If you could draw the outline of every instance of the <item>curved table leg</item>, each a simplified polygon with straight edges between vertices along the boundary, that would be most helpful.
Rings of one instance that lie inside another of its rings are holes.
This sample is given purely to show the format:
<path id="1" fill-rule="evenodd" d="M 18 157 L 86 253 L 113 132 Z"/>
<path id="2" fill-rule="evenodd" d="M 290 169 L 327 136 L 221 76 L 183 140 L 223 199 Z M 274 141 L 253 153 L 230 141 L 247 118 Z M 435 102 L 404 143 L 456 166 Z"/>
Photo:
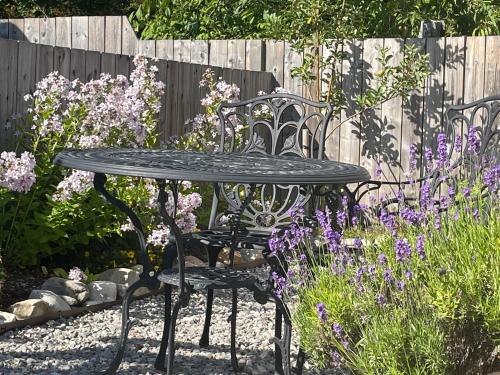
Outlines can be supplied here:
<path id="1" fill-rule="evenodd" d="M 144 232 L 142 225 L 137 215 L 124 202 L 113 196 L 106 190 L 105 185 L 107 179 L 104 174 L 96 173 L 94 177 L 94 187 L 103 197 L 108 202 L 127 215 L 134 227 L 138 240 L 137 258 L 139 262 L 143 267 L 143 271 L 140 276 L 139 280 L 132 284 L 127 290 L 122 303 L 122 323 L 120 339 L 116 355 L 104 374 L 114 374 L 118 369 L 123 358 L 124 353 L 129 330 L 130 330 L 132 323 L 129 317 L 129 309 L 130 303 L 133 297 L 133 293 L 140 287 L 146 287 L 151 290 L 158 289 L 160 284 L 156 277 L 152 264 L 146 252 L 146 244 Z"/>

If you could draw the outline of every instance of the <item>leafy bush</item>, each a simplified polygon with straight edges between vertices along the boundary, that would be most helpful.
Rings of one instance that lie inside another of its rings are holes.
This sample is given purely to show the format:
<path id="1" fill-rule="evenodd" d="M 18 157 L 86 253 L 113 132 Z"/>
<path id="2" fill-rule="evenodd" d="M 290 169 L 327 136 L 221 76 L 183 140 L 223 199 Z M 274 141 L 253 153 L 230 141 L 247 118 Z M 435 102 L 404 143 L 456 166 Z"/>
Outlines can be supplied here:
<path id="1" fill-rule="evenodd" d="M 146 39 L 160 38 L 199 39 L 246 38 L 262 38 L 283 39 L 291 41 L 304 37 L 313 38 L 315 32 L 319 29 L 328 34 L 330 39 L 340 38 L 389 37 L 417 37 L 422 20 L 444 20 L 446 35 L 495 35 L 499 33 L 500 10 L 493 0 L 460 0 L 456 1 L 438 0 L 419 0 L 415 1 L 399 0 L 382 1 L 378 0 L 288 0 L 280 1 L 272 0 L 202 1 L 160 0 L 144 0 L 130 16 L 133 27 Z"/>
<path id="2" fill-rule="evenodd" d="M 316 215 L 321 228 L 318 234 L 302 226 L 300 213 L 294 213 L 296 222 L 282 234 L 275 233 L 270 242 L 271 250 L 284 259 L 288 259 L 290 265 L 284 277 L 275 273 L 276 293 L 292 306 L 292 319 L 300 334 L 301 345 L 314 363 L 320 367 L 345 367 L 357 374 L 472 374 L 485 373 L 493 361 L 500 330 L 500 223 L 498 219 L 500 208 L 498 196 L 500 165 L 485 165 L 474 183 L 464 181 L 441 188 L 441 197 L 430 197 L 430 184 L 423 183 L 418 207 L 409 207 L 403 198 L 408 191 L 399 192 L 398 214 L 382 209 L 380 216 L 381 226 L 365 231 L 353 228 L 340 232 L 333 230 L 333 224 L 344 227 L 347 219 L 346 200 L 334 219 L 328 212 L 317 211 Z M 447 169 L 451 164 L 446 160 L 447 152 L 444 134 L 438 136 L 438 157 L 432 161 L 432 151 L 427 155 L 437 168 Z M 468 149 L 474 151 L 477 140 L 470 128 Z M 348 235 L 355 237 L 351 244 L 344 237 Z M 360 224 L 359 219 L 350 218 L 355 226 Z"/>
<path id="3" fill-rule="evenodd" d="M 28 150 L 17 159 L 15 153 L 2 153 L 0 168 L 0 248 L 7 262 L 12 265 L 34 265 L 47 256 L 64 254 L 71 251 L 87 252 L 91 241 L 106 244 L 109 236 L 120 235 L 131 227 L 123 215 L 109 205 L 105 204 L 92 187 L 93 174 L 88 172 L 64 170 L 52 163 L 54 157 L 62 148 L 115 147 L 153 147 L 156 143 L 157 115 L 160 109 L 160 97 L 163 91 L 163 83 L 155 81 L 156 67 L 149 65 L 146 59 L 140 56 L 134 58 L 135 68 L 129 79 L 120 75 L 114 78 L 104 74 L 98 79 L 84 84 L 78 80 L 70 81 L 55 72 L 38 83 L 33 97 L 28 96 L 26 100 L 33 102 L 25 122 L 31 127 L 20 138 L 19 149 Z M 160 224 L 155 203 L 156 188 L 151 180 L 122 177 L 109 178 L 108 188 L 139 213 L 151 234 L 148 239 L 151 245 L 164 245 L 169 231 Z M 179 225 L 186 231 L 196 229 L 196 219 L 192 211 L 201 204 L 199 194 L 186 187 L 180 197 L 180 202 L 183 206 L 178 213 Z M 166 207 L 172 213 L 172 196 Z M 113 257 L 108 252 L 108 260 Z"/>

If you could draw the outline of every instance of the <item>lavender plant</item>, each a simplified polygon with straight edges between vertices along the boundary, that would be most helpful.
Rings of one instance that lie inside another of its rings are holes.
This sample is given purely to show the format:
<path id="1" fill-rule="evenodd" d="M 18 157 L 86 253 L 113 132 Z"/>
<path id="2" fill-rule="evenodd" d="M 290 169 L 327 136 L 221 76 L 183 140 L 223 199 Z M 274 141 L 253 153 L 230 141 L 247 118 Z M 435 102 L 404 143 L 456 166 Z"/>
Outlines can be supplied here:
<path id="1" fill-rule="evenodd" d="M 475 179 L 461 180 L 438 191 L 433 197 L 426 182 L 421 187 L 419 203 L 413 208 L 405 203 L 403 191 L 398 193 L 400 209 L 396 212 L 380 211 L 380 226 L 376 231 L 348 230 L 355 240 L 347 242 L 344 231 L 334 231 L 333 221 L 345 228 L 347 218 L 342 207 L 334 219 L 328 210 L 315 212 L 320 228 L 315 232 L 302 226 L 302 214 L 295 212 L 293 225 L 281 233 L 275 232 L 269 244 L 270 248 L 289 267 L 274 275 L 277 295 L 292 306 L 292 319 L 299 332 L 301 344 L 312 361 L 319 367 L 346 368 L 357 374 L 440 374 L 451 373 L 470 374 L 485 373 L 494 359 L 500 331 L 500 237 L 499 166 L 477 155 L 478 138 L 473 127 L 469 130 L 467 146 L 474 158 L 483 162 Z M 437 152 L 430 151 L 428 156 L 438 168 L 451 174 L 448 148 L 444 135 L 439 134 Z"/>

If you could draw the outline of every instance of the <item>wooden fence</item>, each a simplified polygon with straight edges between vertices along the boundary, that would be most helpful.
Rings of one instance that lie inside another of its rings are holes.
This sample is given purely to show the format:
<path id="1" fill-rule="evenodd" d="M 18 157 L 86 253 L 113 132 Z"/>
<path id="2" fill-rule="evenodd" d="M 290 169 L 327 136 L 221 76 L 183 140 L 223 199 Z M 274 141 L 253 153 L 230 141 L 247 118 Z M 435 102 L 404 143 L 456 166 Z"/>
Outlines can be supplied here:
<path id="1" fill-rule="evenodd" d="M 128 76 L 133 68 L 133 58 L 127 55 L 115 54 L 53 46 L 0 38 L 0 151 L 15 148 L 15 132 L 20 120 L 16 120 L 17 114 L 25 113 L 24 95 L 34 92 L 35 84 L 50 72 L 57 71 L 69 79 L 79 79 L 84 82 L 97 78 L 102 73 L 108 73 L 114 76 L 120 74 Z M 166 93 L 162 99 L 162 107 L 160 115 L 160 131 L 163 142 L 173 135 L 182 134 L 185 121 L 201 112 L 200 100 L 203 96 L 205 89 L 198 87 L 202 74 L 209 66 L 173 61 L 160 60 L 154 64 L 159 68 L 158 79 L 166 84 Z M 272 91 L 275 85 L 272 73 L 247 71 L 227 68 L 213 67 L 215 74 L 241 87 L 241 98 L 250 98 L 256 96 L 259 90 Z"/>
<path id="2" fill-rule="evenodd" d="M 363 165 L 373 173 L 380 162 L 385 178 L 400 178 L 403 170 L 407 170 L 409 165 L 408 149 L 414 142 L 420 148 L 431 145 L 435 134 L 442 124 L 443 113 L 450 104 L 464 103 L 492 95 L 500 94 L 500 36 L 484 37 L 462 37 L 397 39 L 397 38 L 354 40 L 345 41 L 344 50 L 347 56 L 341 67 L 343 89 L 347 96 L 348 106 L 335 121 L 333 125 L 355 113 L 355 97 L 374 84 L 373 74 L 381 68 L 377 58 L 381 47 L 390 48 L 396 62 L 403 57 L 404 44 L 416 44 L 429 55 L 432 73 L 421 89 L 413 91 L 408 101 L 396 98 L 344 124 L 327 139 L 327 154 L 330 158 Z M 276 83 L 291 92 L 308 96 L 307 88 L 291 75 L 291 69 L 302 64 L 302 54 L 294 51 L 288 42 L 269 40 L 138 40 L 126 17 L 116 16 L 100 17 L 65 17 L 61 18 L 0 20 L 0 37 L 101 52 L 129 55 L 139 53 L 173 61 L 272 73 Z M 177 86 L 171 82 L 170 89 Z M 252 83 L 247 79 L 244 84 Z"/>

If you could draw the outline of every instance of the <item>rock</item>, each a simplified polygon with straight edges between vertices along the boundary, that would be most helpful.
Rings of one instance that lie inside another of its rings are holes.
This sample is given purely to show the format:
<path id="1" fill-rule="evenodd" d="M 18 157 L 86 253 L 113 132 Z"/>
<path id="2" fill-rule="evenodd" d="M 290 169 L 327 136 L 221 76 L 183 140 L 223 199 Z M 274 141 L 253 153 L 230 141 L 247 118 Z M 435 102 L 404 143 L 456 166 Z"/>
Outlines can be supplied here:
<path id="1" fill-rule="evenodd" d="M 70 306 L 75 306 L 79 304 L 79 303 L 75 298 L 63 295 L 59 296 Z"/>
<path id="2" fill-rule="evenodd" d="M 71 310 L 70 305 L 62 298 L 53 292 L 49 290 L 33 290 L 30 294 L 29 299 L 40 299 L 46 302 L 49 306 L 51 310 L 57 312 L 62 311 L 66 311 Z"/>
<path id="3" fill-rule="evenodd" d="M 79 302 L 83 302 L 88 299 L 89 293 L 87 286 L 83 283 L 79 281 L 69 280 L 57 277 L 51 277 L 43 283 L 41 289 L 45 290 L 49 290 L 55 293 L 55 294 L 68 296 L 74 298 Z"/>
<path id="4" fill-rule="evenodd" d="M 18 320 L 23 320 L 34 317 L 42 316 L 50 312 L 50 308 L 48 304 L 44 301 L 40 299 L 30 299 L 22 301 L 16 303 L 11 306 L 11 310 Z"/>
<path id="5" fill-rule="evenodd" d="M 86 307 L 90 306 L 97 305 L 104 303 L 103 301 L 88 300 L 82 304 L 84 305 L 82 306 Z"/>
<path id="6" fill-rule="evenodd" d="M 199 267 L 206 266 L 205 262 L 196 257 L 192 256 L 188 255 L 190 256 L 185 256 L 185 263 L 186 267 Z"/>
<path id="7" fill-rule="evenodd" d="M 101 281 L 109 281 L 113 282 L 117 284 L 123 284 L 130 285 L 139 279 L 140 273 L 136 270 L 125 268 L 116 268 L 114 269 L 110 269 L 105 271 L 99 275 L 98 280 Z"/>
<path id="8" fill-rule="evenodd" d="M 140 273 L 144 272 L 143 271 L 143 266 L 139 264 L 132 266 L 131 269 Z"/>
<path id="9" fill-rule="evenodd" d="M 113 282 L 107 281 L 94 281 L 88 284 L 90 292 L 89 301 L 115 301 L 117 297 L 117 284 Z"/>
<path id="10" fill-rule="evenodd" d="M 0 311 L 0 325 L 10 323 L 15 321 L 16 320 L 16 316 L 14 314 L 6 312 Z"/>
<path id="11" fill-rule="evenodd" d="M 128 288 L 128 285 L 124 284 L 117 284 L 117 293 L 120 298 L 123 298 L 125 295 Z M 134 292 L 134 296 L 137 297 L 150 293 L 150 291 L 148 288 L 144 287 L 140 287 Z"/>
<path id="12" fill-rule="evenodd" d="M 256 251 L 252 250 L 247 250 L 244 252 L 236 251 L 234 255 L 234 262 L 233 267 L 236 269 L 243 269 L 254 268 L 262 265 L 266 263 L 266 261 L 260 253 Z M 219 256 L 219 261 L 223 262 L 227 267 L 229 264 L 229 255 L 230 251 L 229 248 L 224 248 L 221 252 Z"/>

